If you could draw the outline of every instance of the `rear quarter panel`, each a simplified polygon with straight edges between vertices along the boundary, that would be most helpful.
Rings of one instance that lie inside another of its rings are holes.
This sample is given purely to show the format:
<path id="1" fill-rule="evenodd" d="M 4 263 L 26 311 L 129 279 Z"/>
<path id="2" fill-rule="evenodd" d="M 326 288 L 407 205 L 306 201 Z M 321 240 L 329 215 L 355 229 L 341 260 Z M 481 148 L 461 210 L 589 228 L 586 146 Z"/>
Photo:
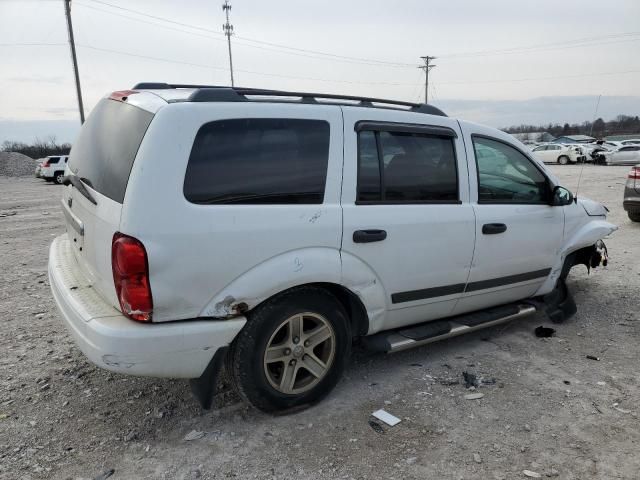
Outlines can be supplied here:
<path id="1" fill-rule="evenodd" d="M 243 103 L 175 103 L 161 109 L 156 115 L 143 141 L 131 173 L 122 212 L 121 231 L 140 239 L 146 247 L 149 259 L 150 280 L 154 304 L 154 321 L 166 321 L 200 317 L 228 316 L 234 305 L 242 303 L 251 308 L 272 294 L 308 280 L 340 282 L 340 245 L 342 230 L 340 195 L 342 172 L 342 119 L 339 107 L 292 105 L 249 102 Z M 275 118 L 322 119 L 330 123 L 329 161 L 324 203 L 317 205 L 197 205 L 186 200 L 183 193 L 184 178 L 190 152 L 198 129 L 207 122 L 232 118 Z"/>

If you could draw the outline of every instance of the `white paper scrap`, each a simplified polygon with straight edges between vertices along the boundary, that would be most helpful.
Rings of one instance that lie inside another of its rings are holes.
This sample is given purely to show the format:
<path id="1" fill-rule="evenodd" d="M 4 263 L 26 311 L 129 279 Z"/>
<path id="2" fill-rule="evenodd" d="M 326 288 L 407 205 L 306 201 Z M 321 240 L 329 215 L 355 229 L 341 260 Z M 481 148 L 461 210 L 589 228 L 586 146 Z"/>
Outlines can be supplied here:
<path id="1" fill-rule="evenodd" d="M 401 420 L 398 418 L 390 414 L 384 410 L 381 409 L 376 411 L 371 414 L 376 418 L 382 421 L 390 426 L 394 426 L 398 424 Z"/>

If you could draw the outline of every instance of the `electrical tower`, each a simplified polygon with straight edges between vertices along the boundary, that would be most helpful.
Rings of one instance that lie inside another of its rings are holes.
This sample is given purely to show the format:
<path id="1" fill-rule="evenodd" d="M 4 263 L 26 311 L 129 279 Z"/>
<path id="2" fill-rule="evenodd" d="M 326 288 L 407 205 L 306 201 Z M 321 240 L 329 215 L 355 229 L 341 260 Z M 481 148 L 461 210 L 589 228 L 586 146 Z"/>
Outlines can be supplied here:
<path id="1" fill-rule="evenodd" d="M 430 70 L 437 66 L 431 63 L 431 62 L 437 58 L 434 56 L 423 56 L 420 58 L 424 61 L 424 65 L 419 66 L 418 68 L 424 70 L 425 74 L 425 104 L 429 103 L 428 102 L 428 94 L 429 74 Z"/>
<path id="2" fill-rule="evenodd" d="M 224 33 L 227 37 L 228 43 L 228 48 L 230 69 L 231 85 L 234 88 L 234 82 L 233 67 L 232 58 L 231 41 L 230 39 L 233 34 L 233 26 L 229 22 L 229 14 L 232 7 L 228 0 L 226 0 L 222 6 L 223 11 L 225 12 L 226 18 L 226 22 L 223 26 Z"/>
<path id="3" fill-rule="evenodd" d="M 67 22 L 69 42 L 70 44 L 71 54 L 74 72 L 78 104 L 81 123 L 82 125 L 85 120 L 83 103 L 80 85 L 80 81 L 75 48 L 75 44 L 71 16 L 71 0 L 64 0 L 65 12 Z"/>

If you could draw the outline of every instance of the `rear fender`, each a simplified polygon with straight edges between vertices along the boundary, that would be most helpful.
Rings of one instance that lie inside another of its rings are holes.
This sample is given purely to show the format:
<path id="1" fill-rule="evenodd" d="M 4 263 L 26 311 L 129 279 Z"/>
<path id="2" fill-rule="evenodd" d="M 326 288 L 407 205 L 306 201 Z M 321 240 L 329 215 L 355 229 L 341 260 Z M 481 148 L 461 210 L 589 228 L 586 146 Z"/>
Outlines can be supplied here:
<path id="1" fill-rule="evenodd" d="M 242 314 L 250 310 L 262 302 L 276 294 L 294 287 L 310 283 L 324 282 L 340 284 L 340 252 L 336 249 L 318 247 L 290 251 L 271 258 L 255 266 L 238 277 L 216 294 L 211 299 L 200 312 L 200 316 L 207 317 L 230 317 Z"/>
<path id="2" fill-rule="evenodd" d="M 561 276 L 565 260 L 570 254 L 580 249 L 594 245 L 597 241 L 602 239 L 609 235 L 619 228 L 605 220 L 591 220 L 574 232 L 572 236 L 565 241 L 560 251 L 560 253 L 550 274 L 534 296 L 544 295 L 550 292 L 555 288 L 557 281 Z"/>

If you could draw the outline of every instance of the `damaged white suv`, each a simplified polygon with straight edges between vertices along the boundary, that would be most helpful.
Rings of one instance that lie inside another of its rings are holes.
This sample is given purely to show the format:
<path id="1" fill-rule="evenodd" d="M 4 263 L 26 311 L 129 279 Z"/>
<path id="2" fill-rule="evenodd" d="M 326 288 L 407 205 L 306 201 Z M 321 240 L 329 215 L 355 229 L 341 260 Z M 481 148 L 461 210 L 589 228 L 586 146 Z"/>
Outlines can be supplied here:
<path id="1" fill-rule="evenodd" d="M 365 98 L 235 88 L 141 84 L 128 91 L 115 92 L 95 106 L 71 152 L 62 203 L 68 232 L 54 240 L 50 250 L 49 273 L 54 298 L 80 349 L 98 366 L 125 374 L 192 379 L 192 388 L 205 409 L 210 406 L 217 372 L 225 362 L 242 397 L 261 410 L 270 411 L 310 404 L 326 394 L 338 383 L 355 337 L 374 350 L 393 352 L 504 322 L 543 309 L 556 322 L 576 312 L 564 280 L 575 263 L 594 267 L 606 260 L 601 240 L 617 228 L 606 221 L 606 207 L 585 199 L 576 200 L 526 147 L 502 131 L 451 119 L 432 106 Z"/>

